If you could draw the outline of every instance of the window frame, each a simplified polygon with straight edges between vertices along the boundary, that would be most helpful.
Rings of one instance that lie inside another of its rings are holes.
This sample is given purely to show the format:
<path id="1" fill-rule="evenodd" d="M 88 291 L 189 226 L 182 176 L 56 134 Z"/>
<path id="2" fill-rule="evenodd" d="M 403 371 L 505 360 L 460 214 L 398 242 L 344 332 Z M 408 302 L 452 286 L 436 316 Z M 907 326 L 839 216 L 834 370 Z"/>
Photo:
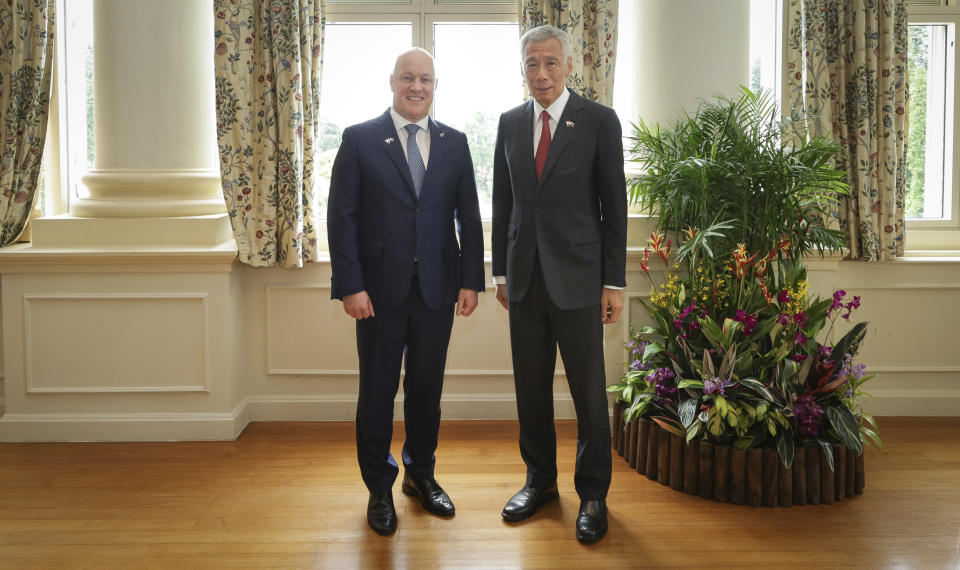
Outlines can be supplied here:
<path id="1" fill-rule="evenodd" d="M 411 47 L 419 47 L 435 53 L 433 25 L 438 22 L 460 23 L 483 22 L 520 22 L 516 2 L 503 3 L 481 0 L 462 0 L 453 4 L 442 4 L 443 0 L 395 0 L 328 0 L 325 15 L 327 23 L 360 23 L 364 22 L 389 23 L 408 23 L 412 25 Z M 434 115 L 434 105 L 431 105 L 430 114 Z"/>
<path id="2" fill-rule="evenodd" d="M 393 0 L 348 0 L 332 1 L 328 0 L 325 15 L 327 24 L 346 23 L 400 23 L 412 25 L 411 47 L 419 47 L 435 53 L 434 25 L 438 23 L 464 24 L 477 23 L 519 23 L 519 16 L 517 4 L 514 0 L 499 3 L 495 0 L 453 0 L 457 3 L 442 4 L 443 0 L 408 0 L 404 4 Z M 434 117 L 436 110 L 436 99 L 430 107 L 430 115 Z M 488 216 L 482 215 L 485 227 L 491 222 Z M 518 75 L 521 75 L 519 55 L 516 62 Z M 522 91 L 518 91 L 517 105 L 522 102 Z"/>
<path id="3" fill-rule="evenodd" d="M 960 29 L 960 6 L 934 6 L 908 3 L 908 24 L 953 24 L 954 34 L 952 80 L 953 93 L 947 93 L 947 121 L 953 123 L 952 128 L 945 131 L 945 154 L 953 157 L 950 171 L 945 173 L 951 178 L 948 189 L 950 204 L 949 219 L 926 220 L 914 219 L 905 220 L 906 247 L 908 255 L 934 255 L 939 251 L 948 251 L 955 252 L 960 249 L 960 158 L 955 155 L 960 146 L 960 115 L 957 111 L 960 103 L 960 42 L 955 41 Z"/>

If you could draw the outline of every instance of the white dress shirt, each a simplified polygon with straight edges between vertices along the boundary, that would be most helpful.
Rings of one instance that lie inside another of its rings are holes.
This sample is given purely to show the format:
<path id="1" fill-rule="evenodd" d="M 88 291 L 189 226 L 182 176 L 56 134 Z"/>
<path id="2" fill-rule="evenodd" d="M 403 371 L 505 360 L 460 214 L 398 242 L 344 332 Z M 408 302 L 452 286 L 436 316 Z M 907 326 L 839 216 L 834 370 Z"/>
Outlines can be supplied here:
<path id="1" fill-rule="evenodd" d="M 417 133 L 415 138 L 422 157 L 425 170 L 428 165 L 430 150 L 430 143 L 429 120 L 427 116 L 414 123 L 421 127 Z M 408 120 L 391 108 L 390 113 L 394 123 L 405 158 L 408 158 L 407 144 L 408 132 L 405 127 L 413 122 Z"/>
<path id="2" fill-rule="evenodd" d="M 533 153 L 535 157 L 541 136 L 542 128 L 542 111 L 546 110 L 550 116 L 548 123 L 552 141 L 555 134 L 559 119 L 569 99 L 570 92 L 565 88 L 562 93 L 549 107 L 545 108 L 538 102 L 534 99 L 534 112 L 533 131 L 534 135 L 533 142 Z"/>

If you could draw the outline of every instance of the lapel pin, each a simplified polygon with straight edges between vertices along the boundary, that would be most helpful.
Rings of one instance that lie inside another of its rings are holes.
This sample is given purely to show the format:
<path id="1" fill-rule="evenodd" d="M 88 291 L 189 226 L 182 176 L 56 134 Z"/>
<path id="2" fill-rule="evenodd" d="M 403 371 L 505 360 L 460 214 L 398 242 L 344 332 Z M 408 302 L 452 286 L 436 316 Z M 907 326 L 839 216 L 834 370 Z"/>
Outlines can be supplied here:
<path id="1" fill-rule="evenodd" d="M 439 137 L 442 138 L 445 136 L 445 132 L 443 131 L 442 131 L 439 133 Z"/>
<path id="2" fill-rule="evenodd" d="M 387 144 L 391 144 L 390 143 L 394 142 L 395 139 L 392 137 L 386 139 L 383 141 Z"/>
<path id="3" fill-rule="evenodd" d="M 566 120 L 565 123 L 567 127 L 574 127 L 575 125 L 576 124 L 572 121 Z"/>

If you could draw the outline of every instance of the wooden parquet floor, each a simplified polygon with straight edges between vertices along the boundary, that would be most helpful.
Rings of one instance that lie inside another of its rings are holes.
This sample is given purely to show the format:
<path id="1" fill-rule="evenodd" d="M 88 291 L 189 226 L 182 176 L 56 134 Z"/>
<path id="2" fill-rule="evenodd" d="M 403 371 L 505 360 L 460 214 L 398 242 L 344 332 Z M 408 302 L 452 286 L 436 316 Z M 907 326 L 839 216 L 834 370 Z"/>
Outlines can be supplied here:
<path id="1" fill-rule="evenodd" d="M 380 537 L 365 522 L 366 493 L 356 466 L 353 423 L 254 423 L 234 442 L 0 444 L 0 568 L 494 568 L 795 567 L 960 568 L 960 418 L 880 418 L 887 453 L 867 451 L 865 494 L 833 505 L 756 509 L 708 501 L 671 490 L 636 473 L 616 454 L 610 495 L 610 528 L 606 539 L 587 547 L 573 537 L 578 501 L 572 485 L 576 425 L 569 421 L 558 422 L 561 497 L 528 520 L 511 526 L 500 519 L 500 508 L 523 481 L 523 467 L 516 444 L 515 421 L 443 422 L 436 475 L 454 500 L 458 513 L 451 519 L 435 518 L 395 487 L 400 529 L 391 537 Z M 402 439 L 402 424 L 397 424 L 395 441 Z"/>

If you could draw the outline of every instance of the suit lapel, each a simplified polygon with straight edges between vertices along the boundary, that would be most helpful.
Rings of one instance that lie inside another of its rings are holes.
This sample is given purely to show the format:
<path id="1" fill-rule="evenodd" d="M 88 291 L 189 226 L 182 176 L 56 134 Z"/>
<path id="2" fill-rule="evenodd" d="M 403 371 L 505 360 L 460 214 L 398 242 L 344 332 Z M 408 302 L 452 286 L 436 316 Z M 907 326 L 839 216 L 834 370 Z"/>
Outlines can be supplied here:
<path id="1" fill-rule="evenodd" d="M 558 121 L 557 127 L 552 139 L 546 162 L 540 178 L 540 183 L 545 180 L 554 166 L 558 161 L 565 147 L 572 139 L 577 128 L 584 105 L 583 98 L 571 90 L 569 99 Z M 528 129 L 531 133 L 532 138 L 532 129 Z"/>
<path id="2" fill-rule="evenodd" d="M 421 189 L 421 200 L 426 192 L 427 193 L 432 181 L 438 177 L 437 171 L 446 163 L 445 158 L 449 145 L 446 135 L 442 127 L 435 121 L 431 118 L 428 118 L 430 137 L 430 152 L 422 188 Z"/>
<path id="3" fill-rule="evenodd" d="M 519 154 L 523 161 L 522 172 L 526 173 L 529 183 L 526 187 L 531 188 L 535 188 L 537 184 L 535 158 L 533 147 L 533 135 L 534 121 L 533 114 L 534 107 L 533 98 L 527 101 L 525 111 L 521 114 L 522 120 L 519 126 L 518 147 L 520 151 Z"/>
<path id="4" fill-rule="evenodd" d="M 377 128 L 378 144 L 382 144 L 386 153 L 395 165 L 406 184 L 408 190 L 412 197 L 414 195 L 413 184 L 408 165 L 400 142 L 398 139 L 398 134 L 392 118 L 388 109 L 384 114 L 379 117 Z"/>

